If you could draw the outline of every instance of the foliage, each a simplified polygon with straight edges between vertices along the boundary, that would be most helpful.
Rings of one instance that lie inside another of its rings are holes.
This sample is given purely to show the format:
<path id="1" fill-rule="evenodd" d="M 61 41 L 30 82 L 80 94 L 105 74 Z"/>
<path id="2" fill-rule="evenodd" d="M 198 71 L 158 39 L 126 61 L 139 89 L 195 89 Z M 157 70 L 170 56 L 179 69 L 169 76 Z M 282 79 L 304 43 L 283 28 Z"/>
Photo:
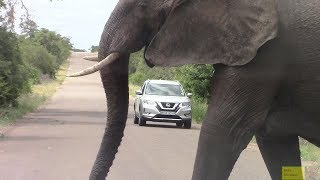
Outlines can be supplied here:
<path id="1" fill-rule="evenodd" d="M 86 52 L 86 50 L 82 49 L 73 48 L 72 51 L 77 52 Z"/>
<path id="2" fill-rule="evenodd" d="M 19 25 L 21 29 L 21 34 L 27 37 L 34 37 L 36 32 L 38 31 L 38 25 L 32 20 L 27 18 L 24 20 L 22 19 L 26 17 L 25 16 L 20 17 L 22 18 L 21 23 Z"/>
<path id="3" fill-rule="evenodd" d="M 33 39 L 27 38 L 28 39 L 21 38 L 20 41 L 20 45 L 21 55 L 23 60 L 27 65 L 31 67 L 36 68 L 33 72 L 33 73 L 37 73 L 36 70 L 37 70 L 43 74 L 47 74 L 48 75 L 52 78 L 56 77 L 55 76 L 56 71 L 59 66 L 56 61 L 57 61 L 57 58 L 48 52 L 46 48 L 45 48 L 37 42 L 33 41 L 31 40 Z M 33 78 L 34 82 L 37 82 L 37 75 L 33 74 Z"/>
<path id="4" fill-rule="evenodd" d="M 29 70 L 22 60 L 19 49 L 17 37 L 12 33 L 7 31 L 3 28 L 0 28 L 0 89 L 0 106 L 6 106 L 16 105 L 16 101 L 17 97 L 23 93 L 27 92 L 31 89 L 28 82 L 29 74 Z"/>
<path id="5" fill-rule="evenodd" d="M 150 79 L 159 79 L 174 80 L 174 78 L 175 68 L 154 67 L 152 68 L 148 67 L 146 63 L 143 58 L 143 50 L 140 51 L 135 53 L 131 55 L 129 63 L 129 69 L 130 79 L 129 79 L 132 84 L 138 85 L 142 85 L 145 80 Z"/>
<path id="6" fill-rule="evenodd" d="M 72 47 L 72 44 L 70 43 L 70 39 L 67 38 L 60 35 L 53 31 L 51 31 L 47 29 L 42 28 L 42 29 L 35 33 L 35 37 L 32 39 L 47 49 L 47 51 L 56 57 L 56 68 L 58 68 L 70 55 Z"/>
<path id="7" fill-rule="evenodd" d="M 22 14 L 20 18 L 19 16 L 20 22 L 20 27 L 24 28 L 25 30 L 29 28 L 25 28 L 27 27 L 35 27 L 33 26 L 37 24 L 30 18 L 30 14 L 27 6 L 25 6 L 24 1 L 25 0 L 0 0 L 0 25 L 1 27 L 5 27 L 14 32 L 15 25 L 17 17 L 16 16 L 16 9 L 19 8 L 22 10 Z M 33 32 L 31 31 L 38 29 L 36 28 L 32 28 L 28 31 L 22 33 L 26 33 Z M 52 0 L 50 0 L 51 3 Z"/>
<path id="8" fill-rule="evenodd" d="M 18 105 L 17 107 L 0 107 L 0 127 L 4 125 L 9 124 L 13 122 L 17 119 L 22 117 L 23 115 L 36 109 L 46 101 L 49 97 L 53 95 L 59 85 L 61 85 L 65 78 L 67 73 L 68 67 L 68 63 L 64 63 L 61 67 L 57 72 L 57 78 L 54 80 L 50 80 L 45 83 L 40 84 L 32 86 L 32 93 L 24 94 L 22 95 L 17 99 Z"/>
<path id="9" fill-rule="evenodd" d="M 89 50 L 93 53 L 94 52 L 98 52 L 99 50 L 99 46 L 92 45 L 90 49 Z"/>
<path id="10" fill-rule="evenodd" d="M 19 6 L 22 11 L 23 11 L 23 15 L 20 18 L 20 23 L 22 23 L 26 20 L 30 20 L 30 16 L 29 12 L 27 8 L 24 4 L 23 0 L 1 0 L 0 3 L 1 11 L 0 11 L 3 16 L 1 18 L 1 23 L 0 25 L 7 28 L 13 32 L 14 30 L 15 25 L 16 21 L 16 10 Z"/>
<path id="11" fill-rule="evenodd" d="M 202 123 L 205 117 L 205 115 L 207 111 L 208 106 L 207 101 L 202 99 L 203 98 L 192 98 L 192 119 L 196 122 L 198 123 Z"/>
<path id="12" fill-rule="evenodd" d="M 1 13 L 0 22 L 1 29 L 0 32 L 0 107 L 6 107 L 17 106 L 17 99 L 21 94 L 29 92 L 31 84 L 36 84 L 40 82 L 40 77 L 42 74 L 47 75 L 52 78 L 54 78 L 57 70 L 62 63 L 69 57 L 72 46 L 69 39 L 49 30 L 45 29 L 38 30 L 38 26 L 30 17 L 27 7 L 23 4 L 23 0 L 0 0 L 0 15 Z M 18 35 L 14 33 L 15 15 L 15 9 L 20 6 L 25 12 L 20 18 L 21 21 L 20 26 L 23 34 L 17 39 Z"/>
<path id="13" fill-rule="evenodd" d="M 5 6 L 5 4 L 3 0 L 0 0 L 0 8 Z"/>
<path id="14" fill-rule="evenodd" d="M 184 66 L 176 69 L 175 74 L 176 74 L 176 78 L 182 83 L 184 87 L 187 91 L 191 92 L 198 98 L 206 99 L 209 98 L 211 90 L 211 78 L 212 80 L 214 70 L 213 65 L 186 65 Z"/>

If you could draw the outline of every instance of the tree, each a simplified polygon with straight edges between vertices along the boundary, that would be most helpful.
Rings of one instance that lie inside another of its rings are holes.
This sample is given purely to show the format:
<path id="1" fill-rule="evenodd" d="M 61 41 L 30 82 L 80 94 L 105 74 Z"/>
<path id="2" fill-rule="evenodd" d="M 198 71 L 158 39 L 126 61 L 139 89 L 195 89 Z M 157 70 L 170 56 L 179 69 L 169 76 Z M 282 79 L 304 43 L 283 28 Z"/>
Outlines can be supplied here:
<path id="1" fill-rule="evenodd" d="M 17 7 L 19 7 L 24 11 L 22 16 L 20 18 L 20 25 L 21 27 L 21 23 L 23 27 L 26 26 L 25 24 L 33 25 L 28 27 L 31 27 L 35 25 L 34 22 L 30 17 L 29 11 L 27 7 L 25 6 L 24 1 L 25 0 L 0 0 L 0 14 L 2 14 L 2 16 L 0 16 L 0 26 L 5 27 L 12 31 L 13 32 L 14 30 L 16 17 L 15 16 Z M 29 30 L 33 30 L 35 29 L 31 29 Z M 52 0 L 49 1 L 52 2 Z"/>
<path id="2" fill-rule="evenodd" d="M 13 32 L 14 30 L 16 17 L 15 16 L 16 12 L 16 8 L 19 7 L 24 11 L 22 17 L 19 19 L 21 20 L 20 23 L 23 23 L 24 20 L 29 21 L 30 19 L 30 15 L 28 9 L 25 5 L 23 1 L 24 0 L 6 0 L 8 1 L 1 0 L 0 3 L 1 10 L 1 14 L 5 14 L 1 17 L 1 26 L 7 28 Z"/>
<path id="3" fill-rule="evenodd" d="M 14 33 L 8 32 L 3 26 L 0 30 L 0 106 L 9 106 L 13 105 L 13 106 L 17 105 L 16 99 L 23 93 L 30 91 L 30 87 L 28 82 L 29 74 L 29 70 L 22 60 L 18 44 L 18 40 Z"/>
<path id="4" fill-rule="evenodd" d="M 86 52 L 86 50 L 84 49 L 73 48 L 72 51 L 77 52 Z"/>
<path id="5" fill-rule="evenodd" d="M 72 44 L 70 43 L 70 39 L 62 36 L 53 31 L 51 31 L 47 29 L 42 28 L 42 29 L 35 33 L 33 40 L 37 42 L 48 50 L 48 52 L 57 57 L 57 66 L 61 65 L 70 55 L 70 52 L 72 48 Z"/>
<path id="6" fill-rule="evenodd" d="M 36 32 L 38 31 L 38 26 L 35 21 L 31 20 L 32 19 L 28 19 L 22 20 L 26 17 L 24 16 L 22 16 L 21 19 L 21 23 L 19 25 L 21 29 L 21 34 L 27 37 L 34 37 Z"/>
<path id="7" fill-rule="evenodd" d="M 90 49 L 89 50 L 93 53 L 94 52 L 98 52 L 99 50 L 99 46 L 92 45 Z"/>
<path id="8" fill-rule="evenodd" d="M 175 72 L 175 76 L 184 86 L 187 91 L 191 92 L 197 97 L 201 99 L 206 99 L 210 96 L 211 88 L 211 82 L 213 75 L 214 69 L 213 65 L 186 65 L 184 66 L 176 69 Z"/>
<path id="9" fill-rule="evenodd" d="M 21 55 L 23 60 L 32 70 L 33 67 L 33 73 L 37 73 L 36 71 L 40 72 L 41 74 L 48 75 L 52 78 L 54 78 L 57 70 L 58 65 L 57 64 L 57 57 L 56 57 L 48 52 L 47 49 L 37 42 L 34 41 L 30 38 L 20 38 L 20 42 L 19 43 Z M 34 76 L 33 82 L 37 82 L 37 78 L 38 77 Z"/>

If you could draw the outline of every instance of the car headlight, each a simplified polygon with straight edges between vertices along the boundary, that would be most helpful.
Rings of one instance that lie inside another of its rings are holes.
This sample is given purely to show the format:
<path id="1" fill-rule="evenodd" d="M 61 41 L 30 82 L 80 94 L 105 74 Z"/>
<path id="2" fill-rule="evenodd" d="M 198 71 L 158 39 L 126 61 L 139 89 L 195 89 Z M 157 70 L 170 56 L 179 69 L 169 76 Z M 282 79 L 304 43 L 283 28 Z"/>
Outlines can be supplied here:
<path id="1" fill-rule="evenodd" d="M 181 107 L 191 107 L 191 103 L 189 102 L 183 102 L 182 104 L 181 102 Z"/>
<path id="2" fill-rule="evenodd" d="M 156 102 L 149 100 L 143 100 L 143 104 L 146 104 L 152 106 L 156 106 Z"/>

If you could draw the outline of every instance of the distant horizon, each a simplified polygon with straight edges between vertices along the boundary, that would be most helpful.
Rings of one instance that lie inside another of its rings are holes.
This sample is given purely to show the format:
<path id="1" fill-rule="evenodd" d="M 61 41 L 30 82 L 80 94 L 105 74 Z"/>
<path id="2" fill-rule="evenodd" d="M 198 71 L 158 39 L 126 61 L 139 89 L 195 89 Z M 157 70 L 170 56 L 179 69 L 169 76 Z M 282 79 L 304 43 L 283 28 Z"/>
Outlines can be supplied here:
<path id="1" fill-rule="evenodd" d="M 88 51 L 92 45 L 98 46 L 101 34 L 103 30 L 104 26 L 108 19 L 118 0 L 91 0 L 89 1 L 85 0 L 81 0 L 76 2 L 69 0 L 54 0 L 51 2 L 48 0 L 24 0 L 25 5 L 27 6 L 31 15 L 32 19 L 36 22 L 39 27 L 39 29 L 44 28 L 55 31 L 63 36 L 70 38 L 71 42 L 75 49 L 82 49 Z M 19 12 L 17 12 L 17 21 L 19 21 Z M 19 6 L 18 11 L 21 11 Z"/>

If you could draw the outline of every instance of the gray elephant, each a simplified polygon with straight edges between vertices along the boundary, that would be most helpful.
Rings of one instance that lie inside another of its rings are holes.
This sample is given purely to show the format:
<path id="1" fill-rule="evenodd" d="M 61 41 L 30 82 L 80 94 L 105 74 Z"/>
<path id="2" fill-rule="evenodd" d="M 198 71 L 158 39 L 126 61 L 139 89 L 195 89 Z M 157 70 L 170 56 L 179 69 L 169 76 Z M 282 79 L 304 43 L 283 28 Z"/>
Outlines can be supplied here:
<path id="1" fill-rule="evenodd" d="M 106 94 L 108 107 L 106 128 L 100 148 L 90 176 L 90 180 L 104 180 L 110 168 L 122 138 L 127 118 L 128 108 L 128 63 L 129 55 L 145 47 L 145 59 L 149 66 L 177 66 L 187 64 L 215 64 L 214 86 L 207 113 L 201 130 L 192 179 L 197 180 L 223 180 L 228 178 L 241 152 L 245 149 L 252 137 L 256 134 L 258 144 L 272 179 L 281 179 L 281 166 L 301 166 L 298 136 L 302 137 L 320 147 L 320 114 L 318 109 L 320 105 L 320 0 L 119 0 L 103 31 L 101 38 L 98 64 L 72 76 L 80 76 L 92 73 L 100 70 L 101 78 Z"/>

